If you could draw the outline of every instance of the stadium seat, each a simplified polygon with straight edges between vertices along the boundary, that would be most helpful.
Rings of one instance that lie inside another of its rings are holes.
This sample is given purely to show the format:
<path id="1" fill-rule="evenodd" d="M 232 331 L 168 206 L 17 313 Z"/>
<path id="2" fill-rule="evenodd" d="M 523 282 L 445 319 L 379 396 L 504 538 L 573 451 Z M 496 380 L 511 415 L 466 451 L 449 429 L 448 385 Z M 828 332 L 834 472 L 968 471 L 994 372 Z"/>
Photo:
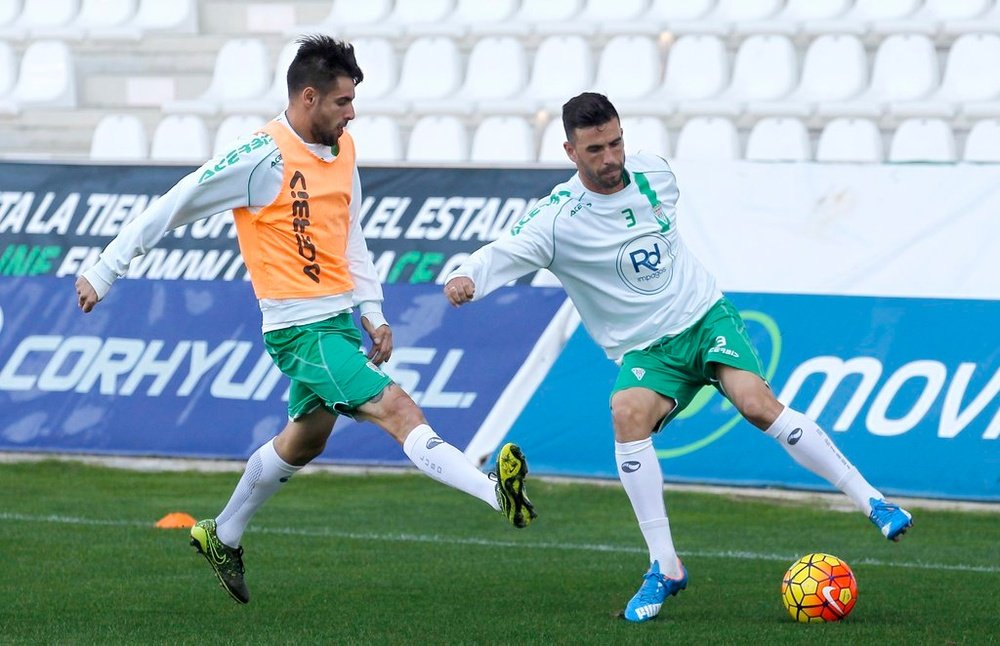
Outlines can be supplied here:
<path id="1" fill-rule="evenodd" d="M 583 37 L 575 35 L 562 36 L 548 36 L 541 41 L 534 58 L 528 85 L 521 97 L 491 102 L 489 111 L 501 114 L 513 113 L 530 114 L 543 107 L 557 113 L 567 99 L 590 88 L 594 77 L 594 67 L 593 58 L 589 44 Z"/>
<path id="2" fill-rule="evenodd" d="M 279 53 L 270 85 L 264 93 L 259 96 L 245 99 L 232 99 L 223 102 L 223 110 L 228 113 L 258 113 L 275 114 L 285 108 L 288 102 L 287 79 L 287 71 L 299 48 L 299 44 L 293 40 L 285 44 Z"/>
<path id="3" fill-rule="evenodd" d="M 951 127 L 943 119 L 931 119 L 915 118 L 902 121 L 892 136 L 888 158 L 889 162 L 954 162 L 957 158 L 955 137 Z"/>
<path id="4" fill-rule="evenodd" d="M 1000 119 L 986 119 L 977 122 L 973 125 L 968 134 L 962 159 L 968 162 L 1000 163 Z"/>
<path id="5" fill-rule="evenodd" d="M 721 94 L 706 100 L 682 101 L 677 104 L 677 112 L 688 114 L 736 116 L 740 114 L 748 101 L 763 101 L 780 99 L 788 94 L 798 81 L 798 58 L 790 38 L 778 35 L 753 35 L 744 40 L 737 51 L 730 84 Z"/>
<path id="6" fill-rule="evenodd" d="M 566 139 L 565 133 L 561 119 L 557 117 L 550 120 L 546 125 L 543 131 L 539 148 L 538 157 L 538 161 L 544 163 L 556 164 L 564 166 L 574 166 L 573 162 L 567 156 L 563 146 Z"/>
<path id="7" fill-rule="evenodd" d="M 651 37 L 633 35 L 625 35 L 612 37 L 602 49 L 598 62 L 596 76 L 593 85 L 594 90 L 609 96 L 613 102 L 623 99 L 637 99 L 650 94 L 659 85 L 662 71 L 658 47 Z"/>
<path id="8" fill-rule="evenodd" d="M 0 40 L 0 98 L 3 98 L 11 92 L 15 85 L 17 78 L 17 62 L 14 50 L 7 42 Z"/>
<path id="9" fill-rule="evenodd" d="M 735 125 L 728 119 L 717 117 L 693 117 L 684 123 L 678 135 L 674 157 L 678 159 L 711 160 L 734 160 L 741 158 L 739 139 Z"/>
<path id="10" fill-rule="evenodd" d="M 944 19 L 941 24 L 942 34 L 946 37 L 952 37 L 967 33 L 1000 33 L 1000 3 L 995 0 L 955 0 L 955 3 L 947 2 L 948 6 L 955 5 L 960 9 L 965 6 L 970 14 L 965 17 Z M 955 11 L 955 8 L 950 8 L 949 11 Z"/>
<path id="11" fill-rule="evenodd" d="M 399 83 L 390 97 L 406 106 L 412 105 L 420 112 L 420 101 L 439 101 L 455 94 L 462 84 L 462 60 L 456 41 L 450 38 L 432 36 L 417 38 L 409 45 L 403 57 Z"/>
<path id="12" fill-rule="evenodd" d="M 884 148 L 880 131 L 875 122 L 867 119 L 845 118 L 835 118 L 825 125 L 817 142 L 816 161 L 825 162 L 881 162 L 884 158 Z"/>
<path id="13" fill-rule="evenodd" d="M 711 11 L 700 19 L 688 21 L 674 21 L 669 24 L 670 30 L 676 34 L 686 34 L 695 33 L 725 36 L 736 31 L 739 25 L 768 19 L 776 14 L 782 7 L 784 0 L 717 0 Z"/>
<path id="14" fill-rule="evenodd" d="M 393 6 L 393 0 L 332 0 L 330 12 L 319 23 L 302 25 L 297 25 L 286 31 L 286 35 L 295 36 L 304 33 L 323 33 L 343 37 L 347 35 L 353 35 L 352 29 L 360 26 L 378 24 L 386 18 Z"/>
<path id="15" fill-rule="evenodd" d="M 919 9 L 909 16 L 877 21 L 873 24 L 873 33 L 878 34 L 901 33 L 921 33 L 931 36 L 943 31 L 947 22 L 952 21 L 971 21 L 984 14 L 994 0 L 925 0 Z"/>
<path id="16" fill-rule="evenodd" d="M 101 118 L 96 126 L 92 136 L 89 156 L 90 160 L 113 161 L 127 161 L 144 160 L 148 157 L 149 149 L 149 142 L 143 123 L 137 116 L 128 114 L 108 114 Z"/>
<path id="17" fill-rule="evenodd" d="M 197 163 L 201 163 L 210 157 L 209 138 L 208 130 L 202 118 L 196 115 L 167 115 L 159 122 L 154 131 L 150 153 L 150 160 Z"/>
<path id="18" fill-rule="evenodd" d="M 493 162 L 526 163 L 535 161 L 535 145 L 533 128 L 526 119 L 518 116 L 493 116 L 483 119 L 476 128 L 473 134 L 469 161 L 483 163 Z"/>
<path id="19" fill-rule="evenodd" d="M 752 34 L 756 33 L 777 34 L 789 36 L 796 36 L 803 28 L 804 24 L 809 21 L 834 19 L 844 14 L 851 7 L 852 0 L 788 0 L 784 6 L 779 12 L 767 19 L 745 21 L 737 24 L 736 31 L 740 34 Z"/>
<path id="20" fill-rule="evenodd" d="M 479 0 L 458 0 L 455 11 L 450 21 L 457 24 L 463 29 L 473 34 L 487 34 L 510 19 L 519 7 L 519 0 L 493 0 L 486 2 Z"/>
<path id="21" fill-rule="evenodd" d="M 870 86 L 857 97 L 849 101 L 823 103 L 818 108 L 818 114 L 826 116 L 846 116 L 879 117 L 891 102 L 916 100 L 924 98 L 937 88 L 940 76 L 936 49 L 933 43 L 927 36 L 911 34 L 898 34 L 887 37 L 879 46 L 875 55 Z"/>
<path id="22" fill-rule="evenodd" d="M 262 40 L 255 38 L 239 38 L 227 40 L 222 46 L 216 56 L 213 74 L 208 89 L 200 96 L 194 99 L 172 101 L 164 104 L 163 111 L 170 113 L 193 113 L 210 115 L 218 113 L 227 102 L 248 100 L 262 95 L 269 87 L 271 76 L 270 56 Z"/>
<path id="23" fill-rule="evenodd" d="M 195 0 L 171 0 L 167 2 L 160 0 L 140 0 L 132 19 L 121 25 L 93 27 L 88 31 L 88 37 L 111 39 L 132 39 L 137 40 L 150 33 L 165 34 L 194 34 L 198 32 L 198 8 Z"/>
<path id="24" fill-rule="evenodd" d="M 56 38 L 63 37 L 62 31 L 69 25 L 79 12 L 80 0 L 23 0 L 23 4 L 15 20 L 5 27 L 0 27 L 0 39 L 35 40 L 42 38 Z"/>
<path id="25" fill-rule="evenodd" d="M 457 117 L 446 115 L 428 115 L 418 119 L 411 131 L 406 150 L 406 160 L 416 162 L 467 162 L 469 151 L 468 134 L 464 125 Z"/>
<path id="26" fill-rule="evenodd" d="M 399 76 L 399 61 L 395 48 L 387 38 L 359 38 L 352 41 L 356 54 L 357 61 L 365 75 L 364 80 L 356 86 L 355 104 L 360 115 L 366 112 L 388 112 L 402 114 L 406 107 L 388 98 L 396 86 Z"/>
<path id="27" fill-rule="evenodd" d="M 829 20 L 818 20 L 808 21 L 802 26 L 805 32 L 811 34 L 834 33 L 848 33 L 860 36 L 868 35 L 878 21 L 887 21 L 906 18 L 914 13 L 920 5 L 923 0 L 855 0 L 852 7 L 838 18 Z"/>
<path id="28" fill-rule="evenodd" d="M 467 114 L 492 112 L 495 101 L 517 98 L 524 89 L 528 80 L 528 57 L 522 39 L 511 36 L 484 36 L 476 40 L 469 55 L 462 86 L 455 94 L 438 101 L 420 101 L 420 109 L 425 112 Z M 499 66 L 496 61 L 504 61 Z"/>
<path id="29" fill-rule="evenodd" d="M 808 131 L 802 121 L 795 119 L 770 117 L 759 120 L 751 129 L 748 137 L 745 158 L 749 160 L 762 161 L 806 161 L 811 159 L 811 145 Z"/>
<path id="30" fill-rule="evenodd" d="M 611 34 L 642 34 L 656 36 L 679 25 L 695 22 L 707 16 L 714 6 L 717 0 L 652 0 L 648 8 L 640 15 L 630 20 L 615 18 L 608 21 L 602 31 Z"/>
<path id="31" fill-rule="evenodd" d="M 612 2 L 605 0 L 585 0 L 585 4 L 579 12 L 569 20 L 561 21 L 549 21 L 536 25 L 536 32 L 542 34 L 575 34 L 591 36 L 601 31 L 613 36 L 617 33 L 602 28 L 610 21 L 628 21 L 640 19 L 649 4 L 649 0 L 616 0 Z"/>
<path id="32" fill-rule="evenodd" d="M 776 101 L 764 102 L 750 102 L 746 108 L 749 113 L 759 115 L 790 116 L 806 117 L 812 114 L 819 103 L 850 100 L 867 87 L 868 77 L 868 65 L 864 46 L 856 36 L 845 34 L 825 34 L 812 41 L 805 53 L 802 72 L 798 86 L 787 96 Z"/>
<path id="33" fill-rule="evenodd" d="M 395 0 L 390 11 L 377 21 L 353 24 L 345 30 L 350 37 L 383 37 L 393 39 L 399 39 L 404 35 L 423 25 L 437 25 L 444 21 L 455 9 L 455 0 Z"/>
<path id="34" fill-rule="evenodd" d="M 348 128 L 355 142 L 356 155 L 359 163 L 372 162 L 392 162 L 402 160 L 403 154 L 402 139 L 398 123 L 393 117 L 382 115 L 358 117 L 349 123 Z"/>
<path id="35" fill-rule="evenodd" d="M 949 49 L 943 78 L 939 87 L 934 93 L 922 100 L 907 102 L 896 102 L 891 105 L 892 114 L 903 117 L 955 117 L 962 105 L 973 102 L 1000 100 L 1000 34 L 964 34 L 955 40 Z M 985 64 L 988 60 L 995 64 Z"/>
<path id="36" fill-rule="evenodd" d="M 25 50 L 21 60 L 16 83 L 8 98 L 17 108 L 27 106 L 61 108 L 71 108 L 77 106 L 77 85 L 75 63 L 72 51 L 65 42 L 56 40 L 38 40 L 31 42 Z"/>
<path id="37" fill-rule="evenodd" d="M 253 133 L 268 123 L 269 119 L 259 115 L 244 115 L 231 115 L 223 119 L 216 130 L 212 148 L 212 156 L 216 156 L 232 150 L 234 142 L 239 138 Z"/>
<path id="38" fill-rule="evenodd" d="M 573 21 L 582 9 L 583 0 L 521 0 L 520 7 L 505 25 L 515 33 L 526 34 L 548 25 Z"/>
<path id="39" fill-rule="evenodd" d="M 624 116 L 620 120 L 627 154 L 632 154 L 641 150 L 656 154 L 666 158 L 670 155 L 670 139 L 668 131 L 663 121 L 655 117 L 630 117 Z"/>
<path id="40" fill-rule="evenodd" d="M 22 0 L 0 0 L 0 34 L 2 30 L 13 25 L 20 15 L 22 8 Z"/>
<path id="41" fill-rule="evenodd" d="M 46 27 L 43 32 L 50 37 L 66 39 L 79 40 L 95 35 L 99 36 L 103 31 L 118 29 L 127 25 L 135 16 L 137 9 L 137 0 L 82 0 L 78 11 L 72 20 L 62 25 Z"/>
<path id="42" fill-rule="evenodd" d="M 677 101 L 709 99 L 719 94 L 729 81 L 729 61 L 725 45 L 719 37 L 708 35 L 686 35 L 677 39 L 668 51 L 663 82 L 654 92 L 641 99 L 621 101 L 616 107 L 626 113 L 664 116 L 673 112 Z"/>

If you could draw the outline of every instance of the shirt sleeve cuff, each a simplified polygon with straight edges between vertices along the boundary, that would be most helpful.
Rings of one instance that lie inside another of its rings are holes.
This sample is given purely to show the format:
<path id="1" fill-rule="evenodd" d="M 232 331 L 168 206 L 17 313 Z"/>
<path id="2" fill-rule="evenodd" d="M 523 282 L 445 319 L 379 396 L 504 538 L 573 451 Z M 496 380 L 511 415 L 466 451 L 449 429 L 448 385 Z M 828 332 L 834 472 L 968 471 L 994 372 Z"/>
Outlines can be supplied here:
<path id="1" fill-rule="evenodd" d="M 360 315 L 368 320 L 376 329 L 383 325 L 388 325 L 388 324 L 381 310 L 381 304 L 375 301 L 364 301 L 359 304 Z"/>
<path id="2" fill-rule="evenodd" d="M 117 278 L 116 274 L 99 260 L 95 265 L 84 271 L 82 275 L 91 285 L 97 294 L 98 300 L 102 300 L 110 290 L 111 286 Z"/>

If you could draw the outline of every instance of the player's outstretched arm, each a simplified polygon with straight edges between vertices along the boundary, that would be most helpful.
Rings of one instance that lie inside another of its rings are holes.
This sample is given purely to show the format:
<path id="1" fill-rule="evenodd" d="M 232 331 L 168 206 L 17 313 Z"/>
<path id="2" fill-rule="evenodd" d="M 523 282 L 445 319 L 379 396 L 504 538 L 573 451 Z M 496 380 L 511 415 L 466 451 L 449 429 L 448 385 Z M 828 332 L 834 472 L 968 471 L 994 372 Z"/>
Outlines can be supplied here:
<path id="1" fill-rule="evenodd" d="M 444 293 L 449 302 L 454 306 L 458 307 L 472 300 L 475 293 L 475 284 L 471 278 L 464 276 L 458 276 L 448 281 L 444 288 Z"/>
<path id="2" fill-rule="evenodd" d="M 78 305 L 84 313 L 89 313 L 95 306 L 99 300 L 97 292 L 88 280 L 82 276 L 78 276 L 75 285 L 78 301 Z"/>

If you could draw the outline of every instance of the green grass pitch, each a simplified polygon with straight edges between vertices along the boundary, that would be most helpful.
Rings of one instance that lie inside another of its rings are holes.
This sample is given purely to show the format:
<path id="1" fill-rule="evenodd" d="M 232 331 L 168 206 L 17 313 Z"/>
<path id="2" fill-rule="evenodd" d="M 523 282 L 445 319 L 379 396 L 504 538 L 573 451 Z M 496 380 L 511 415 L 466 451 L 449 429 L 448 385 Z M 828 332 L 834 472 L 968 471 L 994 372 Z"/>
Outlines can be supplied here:
<path id="1" fill-rule="evenodd" d="M 859 514 L 840 513 L 799 502 L 780 502 L 667 490 L 667 502 L 675 541 L 691 576 L 688 590 L 667 601 L 658 620 L 631 626 L 617 616 L 638 585 L 647 564 L 642 540 L 621 487 L 531 481 L 528 489 L 541 517 L 527 530 L 515 530 L 484 504 L 418 475 L 300 474 L 258 514 L 243 540 L 252 603 L 239 607 L 220 589 L 203 558 L 188 546 L 186 530 L 156 530 L 153 523 L 168 512 L 185 511 L 199 518 L 216 515 L 238 479 L 237 473 L 137 472 L 50 461 L 0 465 L 0 643 L 49 644 L 135 643 L 330 644 L 653 644 L 983 644 L 997 641 L 997 592 L 1000 588 L 1000 515 L 915 509 L 915 526 L 899 545 L 889 543 Z M 859 600 L 850 618 L 835 624 L 795 624 L 780 604 L 781 576 L 795 558 L 813 550 L 831 553 L 849 562 L 858 578 Z"/>

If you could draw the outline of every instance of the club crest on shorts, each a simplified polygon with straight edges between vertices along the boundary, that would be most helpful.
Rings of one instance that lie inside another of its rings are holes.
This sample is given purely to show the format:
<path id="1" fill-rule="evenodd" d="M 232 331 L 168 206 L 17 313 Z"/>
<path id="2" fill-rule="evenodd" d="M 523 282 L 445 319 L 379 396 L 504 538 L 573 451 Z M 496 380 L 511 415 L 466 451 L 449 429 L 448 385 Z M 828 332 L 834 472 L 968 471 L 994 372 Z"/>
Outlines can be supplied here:
<path id="1" fill-rule="evenodd" d="M 641 368 L 637 367 L 631 369 L 632 374 L 636 377 L 636 379 L 641 381 L 645 374 L 645 370 Z"/>

